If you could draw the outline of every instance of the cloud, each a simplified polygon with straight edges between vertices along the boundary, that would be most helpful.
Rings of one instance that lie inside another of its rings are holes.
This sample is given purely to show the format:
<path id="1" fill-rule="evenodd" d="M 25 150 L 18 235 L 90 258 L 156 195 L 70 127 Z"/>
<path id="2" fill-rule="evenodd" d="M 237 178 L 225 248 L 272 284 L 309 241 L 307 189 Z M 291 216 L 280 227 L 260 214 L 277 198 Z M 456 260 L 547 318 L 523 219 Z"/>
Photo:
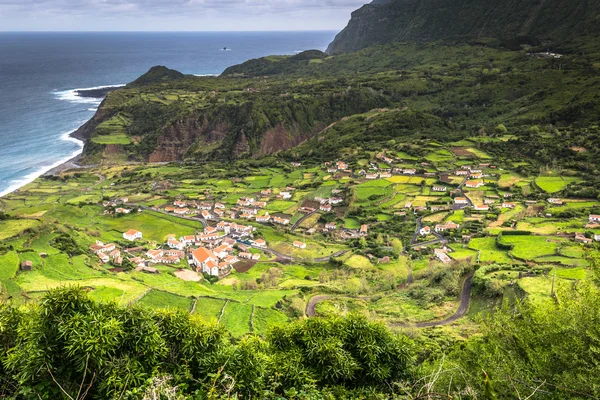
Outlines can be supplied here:
<path id="1" fill-rule="evenodd" d="M 47 18 L 55 18 L 62 21 L 71 19 L 71 24 L 76 27 L 87 24 L 92 29 L 100 28 L 97 20 L 110 21 L 109 28 L 119 29 L 121 20 L 122 29 L 138 26 L 144 28 L 144 20 L 155 19 L 147 30 L 169 30 L 177 26 L 176 21 L 195 19 L 210 30 L 222 30 L 235 28 L 257 30 L 282 29 L 289 25 L 292 30 L 304 26 L 308 29 L 337 29 L 347 22 L 350 12 L 364 4 L 367 0 L 0 0 L 0 26 L 5 25 L 9 29 L 19 23 L 23 30 L 43 28 L 52 24 Z M 189 25 L 183 24 L 181 29 L 189 29 Z M 302 18 L 303 26 L 296 18 Z"/>

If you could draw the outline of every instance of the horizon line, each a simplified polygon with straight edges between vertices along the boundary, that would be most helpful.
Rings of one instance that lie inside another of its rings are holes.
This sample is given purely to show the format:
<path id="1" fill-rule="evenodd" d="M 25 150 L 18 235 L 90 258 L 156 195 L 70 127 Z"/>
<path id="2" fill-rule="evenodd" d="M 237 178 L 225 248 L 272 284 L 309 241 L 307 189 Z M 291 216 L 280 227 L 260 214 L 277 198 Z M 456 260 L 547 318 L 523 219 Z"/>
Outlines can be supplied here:
<path id="1" fill-rule="evenodd" d="M 289 32 L 338 32 L 338 29 L 290 29 L 288 30 L 203 30 L 205 31 L 197 30 L 92 30 L 88 31 L 82 30 L 0 30 L 0 33 L 266 33 Z"/>

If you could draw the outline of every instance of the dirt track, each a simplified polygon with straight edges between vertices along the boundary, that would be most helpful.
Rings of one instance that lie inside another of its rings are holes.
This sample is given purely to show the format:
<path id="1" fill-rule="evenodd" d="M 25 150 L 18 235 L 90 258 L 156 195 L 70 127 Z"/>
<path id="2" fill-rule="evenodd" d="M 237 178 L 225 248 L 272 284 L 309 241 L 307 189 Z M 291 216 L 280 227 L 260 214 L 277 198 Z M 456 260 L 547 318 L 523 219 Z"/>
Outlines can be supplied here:
<path id="1" fill-rule="evenodd" d="M 464 280 L 460 298 L 460 304 L 458 310 L 450 317 L 444 320 L 438 321 L 425 322 L 414 324 L 404 324 L 394 323 L 388 325 L 391 327 L 413 327 L 422 328 L 444 326 L 454 322 L 465 316 L 469 308 L 472 289 L 472 280 L 475 273 L 470 273 Z M 317 304 L 325 300 L 336 297 L 335 296 L 323 295 L 319 295 L 311 298 L 308 303 L 306 309 L 306 315 L 309 317 L 314 317 Z"/>

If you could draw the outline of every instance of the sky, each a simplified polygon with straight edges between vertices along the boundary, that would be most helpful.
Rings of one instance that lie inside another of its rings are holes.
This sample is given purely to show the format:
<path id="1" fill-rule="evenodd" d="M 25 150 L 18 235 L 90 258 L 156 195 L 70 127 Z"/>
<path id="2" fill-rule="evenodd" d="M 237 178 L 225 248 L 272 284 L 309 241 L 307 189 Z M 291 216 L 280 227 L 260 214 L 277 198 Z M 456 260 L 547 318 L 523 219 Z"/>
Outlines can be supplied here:
<path id="1" fill-rule="evenodd" d="M 351 12 L 371 0 L 0 0 L 0 31 L 245 31 L 318 30 L 339 30 L 347 25 Z"/>

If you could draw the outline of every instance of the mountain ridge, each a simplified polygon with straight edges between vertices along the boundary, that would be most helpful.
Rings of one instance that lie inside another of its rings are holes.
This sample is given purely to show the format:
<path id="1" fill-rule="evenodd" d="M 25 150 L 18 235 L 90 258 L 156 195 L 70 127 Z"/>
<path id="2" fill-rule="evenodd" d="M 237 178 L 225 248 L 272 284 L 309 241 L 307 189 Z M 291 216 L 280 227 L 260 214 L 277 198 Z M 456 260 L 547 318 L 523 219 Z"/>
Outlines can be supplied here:
<path id="1" fill-rule="evenodd" d="M 365 5 L 354 12 L 348 26 L 341 31 L 329 46 L 326 52 L 331 55 L 356 51 L 367 47 L 395 42 L 423 42 L 441 40 L 474 40 L 490 38 L 505 42 L 516 41 L 526 43 L 558 43 L 573 36 L 594 33 L 600 31 L 600 3 L 589 0 L 566 1 L 562 0 L 499 0 L 491 3 L 485 0 L 390 0 L 386 2 L 375 2 Z"/>

